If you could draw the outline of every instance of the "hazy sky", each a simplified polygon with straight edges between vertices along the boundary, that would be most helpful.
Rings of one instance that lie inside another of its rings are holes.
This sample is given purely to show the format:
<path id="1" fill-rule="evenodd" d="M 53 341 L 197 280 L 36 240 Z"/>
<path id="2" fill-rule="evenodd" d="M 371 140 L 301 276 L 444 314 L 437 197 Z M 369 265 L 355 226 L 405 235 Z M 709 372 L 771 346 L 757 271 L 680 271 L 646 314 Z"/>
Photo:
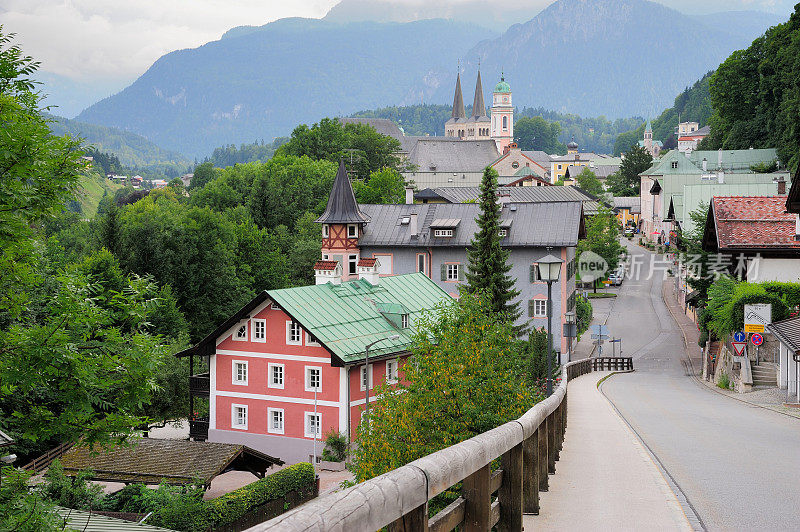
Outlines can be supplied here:
<path id="1" fill-rule="evenodd" d="M 219 38 L 226 30 L 239 25 L 260 25 L 286 16 L 322 17 L 338 0 L 1 0 L 0 19 L 4 32 L 15 32 L 24 51 L 42 62 L 42 70 L 83 83 L 97 81 L 121 83 L 133 80 L 146 70 L 158 57 L 172 50 L 194 47 Z M 716 10 L 755 9 L 789 14 L 793 0 L 659 0 L 665 4 L 685 12 L 707 12 Z M 498 7 L 511 4 L 530 6 L 534 13 L 554 0 L 497 0 Z M 432 0 L 398 0 L 412 3 Z M 439 0 L 454 4 L 463 0 Z"/>

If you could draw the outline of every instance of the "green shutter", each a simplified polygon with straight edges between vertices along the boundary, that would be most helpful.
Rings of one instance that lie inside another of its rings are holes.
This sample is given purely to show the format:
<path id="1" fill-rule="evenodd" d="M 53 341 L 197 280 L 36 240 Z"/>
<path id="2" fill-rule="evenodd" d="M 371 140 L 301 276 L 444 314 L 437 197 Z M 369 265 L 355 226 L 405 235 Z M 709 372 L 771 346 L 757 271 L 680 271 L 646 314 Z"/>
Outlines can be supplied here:
<path id="1" fill-rule="evenodd" d="M 528 305 L 528 317 L 530 318 L 534 316 L 534 300 L 529 300 Z"/>
<path id="2" fill-rule="evenodd" d="M 447 279 L 447 266 L 446 264 L 442 264 L 441 267 L 441 281 L 446 281 Z"/>
<path id="3" fill-rule="evenodd" d="M 530 267 L 530 282 L 533 283 L 539 280 L 538 268 L 538 264 L 531 264 Z"/>
<path id="4" fill-rule="evenodd" d="M 464 274 L 464 266 L 463 264 L 459 264 L 458 267 L 458 279 L 459 281 L 463 281 L 465 277 Z"/>

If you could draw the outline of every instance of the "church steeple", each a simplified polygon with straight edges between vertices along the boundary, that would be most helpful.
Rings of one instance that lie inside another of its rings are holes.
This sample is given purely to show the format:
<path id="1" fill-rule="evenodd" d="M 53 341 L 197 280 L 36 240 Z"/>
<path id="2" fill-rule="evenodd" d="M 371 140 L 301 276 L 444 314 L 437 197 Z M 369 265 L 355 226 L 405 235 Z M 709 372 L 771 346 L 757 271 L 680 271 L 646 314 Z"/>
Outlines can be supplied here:
<path id="1" fill-rule="evenodd" d="M 325 212 L 316 220 L 317 223 L 330 224 L 363 224 L 369 222 L 369 217 L 361 211 L 356 201 L 353 190 L 348 177 L 343 159 L 341 158 L 337 174 L 333 184 Z"/>
<path id="2" fill-rule="evenodd" d="M 484 100 L 480 70 L 478 70 L 477 80 L 476 84 L 473 107 L 472 114 L 472 118 L 478 118 L 486 116 L 486 108 Z"/>
<path id="3" fill-rule="evenodd" d="M 460 78 L 460 73 L 459 71 L 457 78 L 452 112 L 451 117 L 454 119 L 463 119 L 466 117 L 465 112 L 462 93 Z"/>

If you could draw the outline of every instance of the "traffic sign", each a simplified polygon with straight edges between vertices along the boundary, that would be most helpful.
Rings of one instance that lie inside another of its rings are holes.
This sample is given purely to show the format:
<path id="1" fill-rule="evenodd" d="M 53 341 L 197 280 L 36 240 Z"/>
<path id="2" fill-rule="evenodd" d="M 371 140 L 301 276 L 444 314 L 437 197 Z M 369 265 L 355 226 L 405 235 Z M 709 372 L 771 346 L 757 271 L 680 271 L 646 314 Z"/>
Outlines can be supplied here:
<path id="1" fill-rule="evenodd" d="M 744 332 L 738 331 L 734 333 L 733 338 L 734 342 L 746 342 L 746 337 Z"/>
<path id="2" fill-rule="evenodd" d="M 746 324 L 745 327 L 745 332 L 748 333 L 761 333 L 765 332 L 765 328 L 763 324 Z"/>
<path id="3" fill-rule="evenodd" d="M 738 356 L 743 356 L 746 345 L 746 342 L 732 342 L 732 345 L 735 351 L 735 355 Z"/>
<path id="4" fill-rule="evenodd" d="M 751 342 L 756 346 L 760 346 L 763 342 L 763 338 L 761 334 L 757 333 L 756 333 L 751 336 Z"/>

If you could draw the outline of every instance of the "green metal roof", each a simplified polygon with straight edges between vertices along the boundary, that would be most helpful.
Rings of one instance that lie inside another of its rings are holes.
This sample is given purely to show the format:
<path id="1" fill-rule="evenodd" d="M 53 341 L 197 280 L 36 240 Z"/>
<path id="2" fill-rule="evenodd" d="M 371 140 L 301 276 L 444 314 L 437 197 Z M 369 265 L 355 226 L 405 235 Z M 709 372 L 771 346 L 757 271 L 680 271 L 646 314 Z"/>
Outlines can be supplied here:
<path id="1" fill-rule="evenodd" d="M 364 349 L 368 343 L 399 333 L 398 340 L 387 340 L 375 345 L 370 351 L 371 357 L 406 351 L 411 344 L 417 320 L 424 312 L 434 309 L 438 304 L 449 303 L 454 300 L 422 272 L 403 275 L 381 277 L 379 285 L 373 285 L 365 280 L 348 281 L 338 285 L 325 284 L 268 291 L 268 295 L 305 329 L 319 339 L 324 346 L 345 363 L 357 362 L 364 359 Z M 409 328 L 403 330 L 391 317 L 399 313 L 409 313 Z"/>
<path id="2" fill-rule="evenodd" d="M 511 89 L 509 84 L 505 81 L 503 76 L 501 76 L 501 80 L 495 87 L 494 92 L 497 93 L 507 93 L 511 92 Z"/>
<path id="3" fill-rule="evenodd" d="M 647 176 L 684 175 L 702 175 L 703 171 L 692 163 L 684 154 L 676 150 L 672 150 L 663 157 L 654 161 L 653 166 L 641 174 Z"/>
<path id="4" fill-rule="evenodd" d="M 711 171 L 717 171 L 719 161 L 721 153 L 722 163 L 722 169 L 728 172 L 733 171 L 750 172 L 750 166 L 754 164 L 763 163 L 769 163 L 778 159 L 777 152 L 773 147 L 768 149 L 729 150 L 713 151 L 693 151 L 690 155 L 690 160 L 696 165 L 702 169 L 702 159 L 707 159 L 707 168 Z"/>
<path id="5" fill-rule="evenodd" d="M 72 509 L 59 506 L 55 506 L 55 510 L 65 520 L 68 530 L 77 530 L 83 532 L 160 532 L 164 531 L 168 532 L 172 529 L 170 529 L 109 517 L 86 511 Z"/>

